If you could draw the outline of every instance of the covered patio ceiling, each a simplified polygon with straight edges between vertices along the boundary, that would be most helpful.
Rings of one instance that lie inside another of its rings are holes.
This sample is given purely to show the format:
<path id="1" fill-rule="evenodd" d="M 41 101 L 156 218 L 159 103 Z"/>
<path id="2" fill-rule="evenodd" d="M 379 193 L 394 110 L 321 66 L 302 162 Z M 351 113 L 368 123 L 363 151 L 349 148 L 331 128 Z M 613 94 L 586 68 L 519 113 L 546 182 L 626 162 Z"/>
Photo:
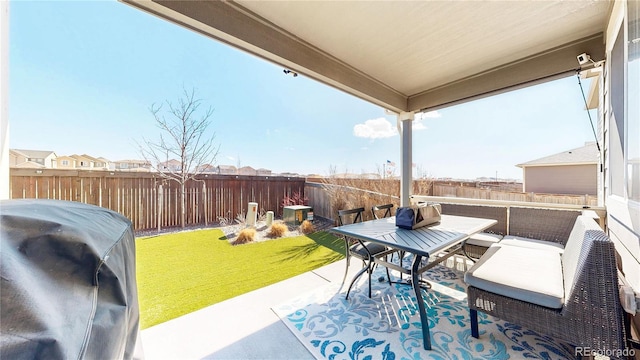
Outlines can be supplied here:
<path id="1" fill-rule="evenodd" d="M 603 32 L 613 3 L 608 1 L 412 1 L 208 1 L 120 0 L 126 3 L 292 70 L 398 113 L 432 110 L 573 74 L 580 66 L 576 56 L 587 52 L 595 62 L 605 59 Z M 593 67 L 593 62 L 588 62 L 583 68 Z"/>

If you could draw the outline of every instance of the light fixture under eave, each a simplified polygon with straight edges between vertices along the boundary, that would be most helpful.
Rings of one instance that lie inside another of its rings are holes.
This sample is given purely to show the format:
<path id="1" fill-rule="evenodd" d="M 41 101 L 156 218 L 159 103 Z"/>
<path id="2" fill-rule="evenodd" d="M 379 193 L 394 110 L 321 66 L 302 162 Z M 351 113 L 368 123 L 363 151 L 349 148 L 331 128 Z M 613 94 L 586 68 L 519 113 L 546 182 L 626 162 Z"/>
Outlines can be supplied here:
<path id="1" fill-rule="evenodd" d="M 298 75 L 297 73 L 293 71 L 288 69 L 284 69 L 283 72 L 288 75 L 292 75 L 293 77 L 297 77 Z"/>

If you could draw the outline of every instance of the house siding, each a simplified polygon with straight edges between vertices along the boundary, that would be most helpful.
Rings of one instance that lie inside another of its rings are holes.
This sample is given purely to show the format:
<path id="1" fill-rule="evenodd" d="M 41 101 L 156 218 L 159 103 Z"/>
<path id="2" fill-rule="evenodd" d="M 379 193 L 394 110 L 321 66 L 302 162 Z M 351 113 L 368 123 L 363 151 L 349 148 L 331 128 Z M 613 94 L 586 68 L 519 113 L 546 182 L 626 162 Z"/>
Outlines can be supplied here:
<path id="1" fill-rule="evenodd" d="M 597 164 L 589 164 L 587 165 L 540 166 L 526 167 L 524 178 L 524 192 L 561 194 L 584 195 L 597 195 Z"/>
<path id="2" fill-rule="evenodd" d="M 623 61 L 608 61 L 605 65 L 603 77 L 604 84 L 603 91 L 603 111 L 600 115 L 604 126 L 603 133 L 605 168 L 603 177 L 605 184 L 604 190 L 607 213 L 608 234 L 614 242 L 619 256 L 619 267 L 624 275 L 627 282 L 633 289 L 637 297 L 640 292 L 640 202 L 630 199 L 625 188 L 625 180 L 629 180 L 632 173 L 625 174 L 624 139 L 625 122 L 640 121 L 636 118 L 632 119 L 624 119 L 626 107 L 619 104 L 620 96 L 627 106 L 633 104 L 637 106 L 637 102 L 631 100 L 629 94 L 625 89 L 624 82 L 614 78 L 613 74 L 624 70 L 620 66 L 624 67 L 627 60 Z M 620 33 L 624 34 L 625 18 L 628 2 L 621 1 L 614 3 L 606 33 L 607 59 L 612 59 L 614 54 L 613 48 Z M 632 319 L 636 329 L 640 329 L 640 311 Z M 626 82 L 638 79 L 631 79 L 627 73 L 623 73 Z M 628 44 L 628 39 L 623 39 L 617 46 Z M 630 137 L 628 141 L 637 142 L 637 138 Z M 621 56 L 626 56 L 624 50 Z"/>

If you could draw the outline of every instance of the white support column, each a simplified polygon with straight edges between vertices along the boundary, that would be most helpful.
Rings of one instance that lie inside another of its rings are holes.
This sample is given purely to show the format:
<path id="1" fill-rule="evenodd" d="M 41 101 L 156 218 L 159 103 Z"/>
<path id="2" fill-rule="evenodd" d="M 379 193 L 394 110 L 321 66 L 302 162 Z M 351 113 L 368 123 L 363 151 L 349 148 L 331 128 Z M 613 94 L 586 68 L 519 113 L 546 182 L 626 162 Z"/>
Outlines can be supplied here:
<path id="1" fill-rule="evenodd" d="M 9 48 L 9 1 L 0 1 L 0 199 L 9 199 L 10 195 L 9 150 L 9 130 L 8 107 L 8 102 Z"/>
<path id="2" fill-rule="evenodd" d="M 401 139 L 401 169 L 400 206 L 408 206 L 410 203 L 409 197 L 412 193 L 412 143 L 412 122 L 414 118 L 414 112 L 403 112 L 398 114 L 397 121 Z"/>

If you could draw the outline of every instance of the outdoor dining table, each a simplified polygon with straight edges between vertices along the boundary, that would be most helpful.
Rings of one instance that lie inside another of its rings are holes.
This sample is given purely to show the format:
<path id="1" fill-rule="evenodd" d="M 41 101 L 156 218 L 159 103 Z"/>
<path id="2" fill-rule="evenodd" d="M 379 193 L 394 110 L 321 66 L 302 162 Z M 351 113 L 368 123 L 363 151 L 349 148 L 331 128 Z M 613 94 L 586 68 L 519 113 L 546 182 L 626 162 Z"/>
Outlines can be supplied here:
<path id="1" fill-rule="evenodd" d="M 457 253 L 469 236 L 482 231 L 496 224 L 497 220 L 448 215 L 442 215 L 440 221 L 431 225 L 412 230 L 400 228 L 395 225 L 395 217 L 384 218 L 336 227 L 329 231 L 363 241 L 379 244 L 413 254 L 413 260 L 410 270 L 386 262 L 384 265 L 411 275 L 411 284 L 416 296 L 422 328 L 424 349 L 431 350 L 431 342 L 427 315 L 422 297 L 419 277 L 422 272 L 435 265 L 433 261 L 425 266 L 420 266 L 423 257 L 428 259 L 434 255 L 449 249 L 447 255 L 436 260 L 439 262 Z"/>

